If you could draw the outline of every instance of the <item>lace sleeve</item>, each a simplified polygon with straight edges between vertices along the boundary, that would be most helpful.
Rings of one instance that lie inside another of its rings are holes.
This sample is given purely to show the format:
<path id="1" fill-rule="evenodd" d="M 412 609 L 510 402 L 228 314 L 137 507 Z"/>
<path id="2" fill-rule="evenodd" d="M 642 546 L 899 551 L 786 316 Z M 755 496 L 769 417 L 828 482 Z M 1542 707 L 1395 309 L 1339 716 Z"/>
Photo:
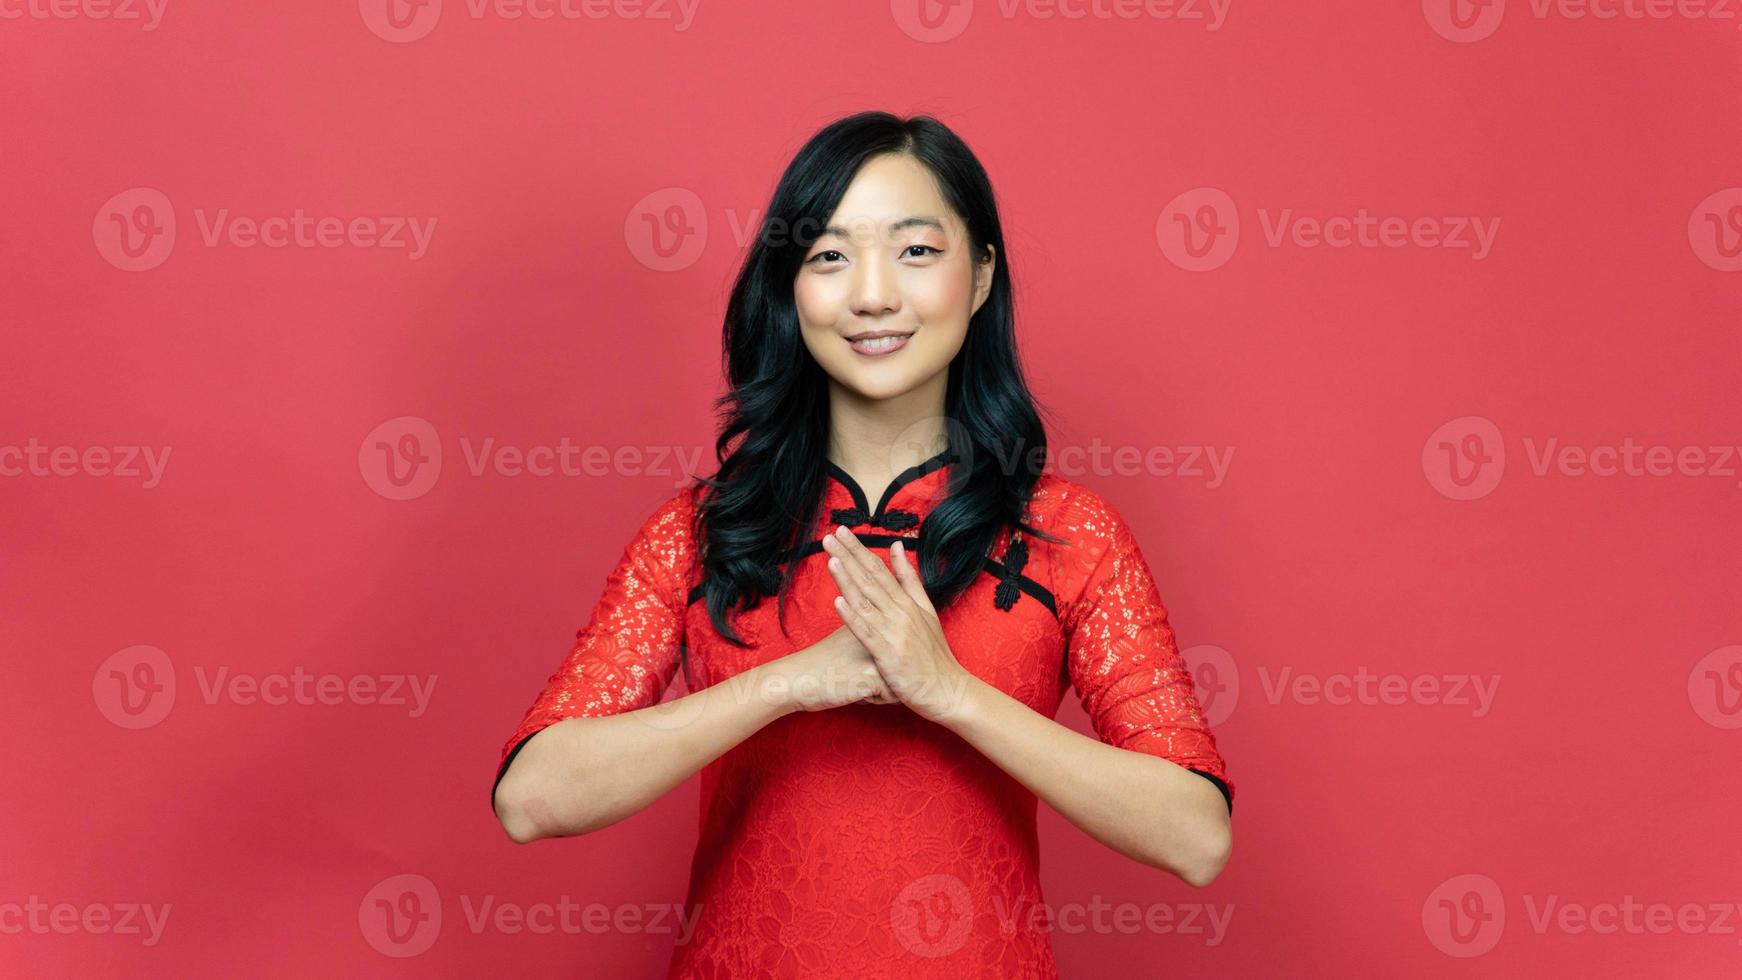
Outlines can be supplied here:
<path id="1" fill-rule="evenodd" d="M 515 755 L 530 737 L 555 722 L 575 717 L 599 717 L 657 704 L 677 669 L 683 636 L 684 591 L 691 552 L 691 498 L 684 492 L 661 505 L 643 523 L 622 552 L 585 626 L 577 631 L 575 643 L 525 713 L 502 750 L 495 781 L 498 785 Z"/>
<path id="2" fill-rule="evenodd" d="M 1192 676 L 1176 645 L 1165 606 L 1132 531 L 1111 506 L 1097 500 L 1079 510 L 1076 522 L 1082 548 L 1089 549 L 1087 578 L 1076 600 L 1064 611 L 1069 676 L 1098 738 L 1106 744 L 1165 758 L 1212 781 L 1223 794 L 1231 812 L 1234 788 L 1194 693 Z"/>

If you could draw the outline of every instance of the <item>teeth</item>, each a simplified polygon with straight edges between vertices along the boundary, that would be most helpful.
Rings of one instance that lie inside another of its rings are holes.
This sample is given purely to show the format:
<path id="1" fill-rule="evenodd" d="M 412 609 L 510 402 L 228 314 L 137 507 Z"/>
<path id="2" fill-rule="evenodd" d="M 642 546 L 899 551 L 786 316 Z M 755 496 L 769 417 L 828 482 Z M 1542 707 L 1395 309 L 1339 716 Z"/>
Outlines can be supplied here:
<path id="1" fill-rule="evenodd" d="M 855 345 L 867 350 L 875 351 L 887 349 L 896 345 L 905 338 L 899 334 L 885 337 L 855 341 Z"/>

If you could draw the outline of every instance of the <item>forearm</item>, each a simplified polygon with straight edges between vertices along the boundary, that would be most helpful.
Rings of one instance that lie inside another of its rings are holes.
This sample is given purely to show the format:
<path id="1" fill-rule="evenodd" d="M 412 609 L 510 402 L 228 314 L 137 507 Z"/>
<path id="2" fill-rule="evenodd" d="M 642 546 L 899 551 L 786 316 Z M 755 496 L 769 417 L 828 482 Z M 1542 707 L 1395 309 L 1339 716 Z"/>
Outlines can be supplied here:
<path id="1" fill-rule="evenodd" d="M 498 817 L 509 837 L 520 844 L 547 837 L 575 836 L 601 829 L 640 811 L 725 752 L 793 708 L 781 685 L 770 680 L 780 668 L 775 662 L 748 670 L 720 683 L 666 703 L 610 716 L 566 719 L 542 729 L 525 743 L 497 788 L 495 802 Z"/>
<path id="2" fill-rule="evenodd" d="M 940 721 L 1079 828 L 1107 846 L 1138 861 L 1171 872 L 1196 887 L 1209 883 L 1225 865 L 1231 844 L 1231 830 L 1224 798 L 1210 781 L 1166 759 L 1104 744 L 1042 715 L 971 674 L 958 704 Z"/>

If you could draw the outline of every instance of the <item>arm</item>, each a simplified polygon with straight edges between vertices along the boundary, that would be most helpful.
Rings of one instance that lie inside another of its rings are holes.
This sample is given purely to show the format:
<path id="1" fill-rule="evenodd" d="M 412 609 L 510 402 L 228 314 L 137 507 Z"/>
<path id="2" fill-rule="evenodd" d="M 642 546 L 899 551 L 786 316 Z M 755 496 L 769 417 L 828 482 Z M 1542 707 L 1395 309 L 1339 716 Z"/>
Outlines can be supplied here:
<path id="1" fill-rule="evenodd" d="M 768 678 L 786 667 L 777 660 L 671 702 L 601 717 L 573 717 L 555 723 L 528 737 L 493 793 L 496 814 L 509 838 L 520 844 L 547 837 L 577 836 L 604 828 L 644 808 L 735 745 L 795 707 L 767 694 L 780 688 Z"/>
<path id="2" fill-rule="evenodd" d="M 684 638 L 682 585 L 693 562 L 693 500 L 681 494 L 656 509 L 637 530 L 609 575 L 587 625 L 577 632 L 575 644 L 541 690 L 502 749 L 492 799 L 493 809 L 509 838 L 517 842 L 584 832 L 607 824 L 650 803 L 663 789 L 650 793 L 665 777 L 676 783 L 730 745 L 714 743 L 752 720 L 752 711 L 710 711 L 700 733 L 683 731 L 674 721 L 690 718 L 659 706 L 660 696 L 676 671 Z M 611 785 L 624 766 L 634 766 L 637 776 L 650 767 L 660 779 L 641 789 Z M 719 700 L 695 693 L 672 704 L 691 711 Z M 643 753 L 633 743 L 650 736 L 664 752 Z M 595 732 L 607 742 L 604 752 L 594 753 L 590 747 Z M 607 805 L 602 811 L 592 808 L 601 795 Z M 577 797 L 576 779 L 588 790 Z"/>
<path id="3" fill-rule="evenodd" d="M 868 651 L 843 627 L 814 644 L 674 701 L 598 717 L 575 717 L 556 722 L 524 740 L 493 794 L 497 816 L 511 839 L 520 844 L 546 837 L 576 836 L 606 827 L 640 810 L 765 725 L 791 712 L 823 710 L 860 700 L 889 704 L 895 700 L 881 681 Z"/>
<path id="4" fill-rule="evenodd" d="M 1178 649 L 1167 610 L 1134 533 L 1115 508 L 1095 494 L 1085 493 L 1077 504 L 1061 509 L 1062 526 L 1075 534 L 1082 561 L 1094 560 L 1060 619 L 1066 638 L 1066 669 L 1099 741 L 1147 764 L 1152 773 L 1166 772 L 1177 792 L 1168 796 L 1166 809 L 1150 810 L 1146 818 L 1152 840 L 1148 862 L 1172 871 L 1193 886 L 1205 886 L 1221 872 L 1230 856 L 1233 787 L 1197 697 L 1190 669 Z M 1128 783 L 1131 793 L 1155 793 L 1157 776 L 1148 781 Z M 1064 575 L 1067 581 L 1077 578 L 1078 564 Z"/>
<path id="5" fill-rule="evenodd" d="M 1103 744 L 1041 714 L 970 674 L 961 699 L 940 721 L 1090 836 L 1127 857 L 1172 873 L 1196 888 L 1209 884 L 1223 869 L 1231 849 L 1231 827 L 1227 803 L 1213 782 L 1167 759 Z"/>

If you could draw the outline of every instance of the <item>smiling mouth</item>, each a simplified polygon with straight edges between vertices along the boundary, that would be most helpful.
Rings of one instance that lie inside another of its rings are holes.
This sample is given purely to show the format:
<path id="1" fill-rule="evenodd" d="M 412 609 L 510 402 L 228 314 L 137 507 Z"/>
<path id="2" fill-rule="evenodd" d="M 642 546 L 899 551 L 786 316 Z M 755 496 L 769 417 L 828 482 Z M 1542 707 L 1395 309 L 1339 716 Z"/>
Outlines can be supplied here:
<path id="1" fill-rule="evenodd" d="M 892 353 L 905 346 L 912 334 L 889 331 L 869 331 L 846 339 L 853 351 L 866 356 L 880 356 Z"/>

